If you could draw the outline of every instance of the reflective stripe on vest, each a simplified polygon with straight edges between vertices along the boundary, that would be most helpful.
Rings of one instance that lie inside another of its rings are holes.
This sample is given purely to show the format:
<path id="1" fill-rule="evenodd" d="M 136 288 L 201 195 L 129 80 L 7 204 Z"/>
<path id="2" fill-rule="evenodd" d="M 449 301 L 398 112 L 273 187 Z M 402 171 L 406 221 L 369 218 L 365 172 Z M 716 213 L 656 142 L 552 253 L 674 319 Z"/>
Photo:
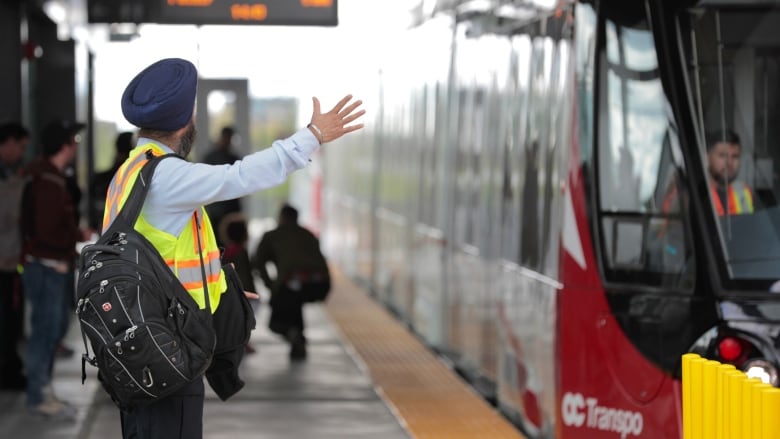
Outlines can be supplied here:
<path id="1" fill-rule="evenodd" d="M 198 243 L 203 247 L 202 257 L 205 270 L 212 312 L 217 310 L 221 295 L 226 289 L 226 282 L 221 267 L 220 254 L 209 218 L 202 207 L 193 213 L 192 217 L 177 237 L 151 226 L 141 213 L 134 228 L 148 239 L 161 255 L 167 264 L 201 308 L 205 308 L 203 289 L 203 274 L 201 270 L 201 258 Z M 112 180 L 107 193 L 107 200 L 103 223 L 103 230 L 107 230 L 118 214 L 125 202 L 134 183 L 147 159 L 145 152 L 151 150 L 155 157 L 166 153 L 156 145 L 149 144 L 135 147 L 128 158 L 120 167 Z M 200 225 L 199 231 L 196 224 Z"/>
<path id="2" fill-rule="evenodd" d="M 754 207 L 752 193 L 747 186 L 740 182 L 735 182 L 728 185 L 727 201 L 729 214 L 742 214 L 754 212 Z M 717 191 L 715 184 L 711 184 L 711 194 L 717 214 L 721 216 L 725 215 L 725 211 Z"/>

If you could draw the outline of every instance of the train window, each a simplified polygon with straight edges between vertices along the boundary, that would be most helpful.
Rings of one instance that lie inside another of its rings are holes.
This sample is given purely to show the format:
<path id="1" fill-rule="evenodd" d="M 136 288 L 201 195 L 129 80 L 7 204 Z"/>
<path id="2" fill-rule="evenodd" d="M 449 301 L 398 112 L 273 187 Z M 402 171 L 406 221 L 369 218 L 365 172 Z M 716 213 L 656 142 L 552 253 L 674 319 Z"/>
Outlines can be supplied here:
<path id="1" fill-rule="evenodd" d="M 436 121 L 437 106 L 441 100 L 441 86 L 437 84 L 426 84 L 424 91 L 423 111 L 424 119 L 422 130 L 420 137 L 421 160 L 420 169 L 421 189 L 419 211 L 419 219 L 423 223 L 431 226 L 435 224 L 437 208 L 436 195 L 436 184 L 437 154 L 436 145 L 440 144 L 440 130 L 436 129 L 440 122 Z"/>
<path id="2" fill-rule="evenodd" d="M 548 161 L 550 133 L 551 93 L 551 84 L 553 60 L 556 55 L 556 48 L 551 38 L 546 36 L 535 36 L 532 41 L 528 109 L 526 115 L 527 136 L 522 161 L 524 167 L 520 206 L 522 219 L 520 237 L 520 261 L 522 265 L 538 270 L 541 268 L 543 248 L 543 226 L 547 221 L 545 208 L 551 200 L 544 198 L 547 181 L 546 177 L 549 176 Z"/>
<path id="3" fill-rule="evenodd" d="M 718 228 L 716 235 L 721 245 L 729 277 L 733 279 L 776 280 L 778 276 L 777 264 L 780 259 L 780 177 L 777 166 L 780 162 L 780 89 L 777 79 L 780 73 L 780 2 L 739 1 L 728 5 L 723 2 L 713 6 L 702 6 L 686 11 L 680 18 L 684 55 L 689 61 L 688 72 L 702 160 L 709 180 L 709 200 Z"/>
<path id="4" fill-rule="evenodd" d="M 473 174 L 472 173 L 472 163 L 475 158 L 473 152 L 475 114 L 479 112 L 482 91 L 473 88 L 460 90 L 458 127 L 456 145 L 455 170 L 456 168 L 454 202 L 455 208 L 454 215 L 454 234 L 457 244 L 473 244 L 473 220 L 475 211 L 472 207 L 473 200 L 471 195 Z"/>
<path id="5" fill-rule="evenodd" d="M 520 225 L 524 218 L 520 203 L 521 184 L 524 180 L 524 161 L 523 152 L 525 139 L 527 135 L 527 128 L 529 101 L 529 91 L 530 67 L 532 63 L 532 45 L 530 36 L 526 34 L 520 34 L 512 37 L 511 45 L 512 55 L 510 70 L 510 84 L 508 112 L 511 116 L 507 126 L 507 134 L 504 147 L 504 176 L 501 193 L 501 227 L 500 254 L 503 259 L 513 262 L 519 262 L 520 246 L 516 244 L 520 238 Z"/>
<path id="6" fill-rule="evenodd" d="M 642 3 L 633 9 L 621 3 L 620 16 L 608 17 L 604 23 L 603 40 L 599 48 L 599 88 L 597 162 L 600 227 L 605 274 L 609 280 L 619 282 L 637 282 L 671 288 L 687 288 L 692 278 L 692 255 L 686 231 L 686 192 L 681 186 L 682 165 L 674 120 L 661 81 L 654 39 Z"/>

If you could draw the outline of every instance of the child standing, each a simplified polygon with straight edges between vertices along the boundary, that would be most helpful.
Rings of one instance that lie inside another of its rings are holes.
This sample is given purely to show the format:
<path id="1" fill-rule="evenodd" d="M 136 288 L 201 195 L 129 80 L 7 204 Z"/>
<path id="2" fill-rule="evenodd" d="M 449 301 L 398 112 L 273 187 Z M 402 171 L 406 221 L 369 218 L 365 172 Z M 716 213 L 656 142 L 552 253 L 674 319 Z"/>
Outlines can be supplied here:
<path id="1" fill-rule="evenodd" d="M 222 258 L 224 264 L 232 263 L 245 291 L 255 293 L 257 292 L 251 271 L 249 257 L 246 247 L 248 240 L 248 231 L 246 219 L 241 213 L 235 212 L 225 216 L 220 223 L 220 231 L 222 236 L 222 240 L 226 246 Z M 245 352 L 250 354 L 257 352 L 248 342 L 245 347 Z M 256 313 L 259 300 L 251 301 L 253 309 Z"/>

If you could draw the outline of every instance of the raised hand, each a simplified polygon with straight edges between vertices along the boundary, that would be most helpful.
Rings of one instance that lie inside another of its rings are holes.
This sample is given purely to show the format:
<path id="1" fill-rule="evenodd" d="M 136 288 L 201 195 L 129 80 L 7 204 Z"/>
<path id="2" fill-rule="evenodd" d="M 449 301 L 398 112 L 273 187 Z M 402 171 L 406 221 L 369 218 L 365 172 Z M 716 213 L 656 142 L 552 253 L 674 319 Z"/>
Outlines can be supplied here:
<path id="1" fill-rule="evenodd" d="M 361 129 L 365 125 L 361 124 L 348 125 L 366 113 L 365 110 L 354 111 L 363 103 L 360 99 L 347 106 L 353 95 L 347 95 L 336 104 L 331 110 L 326 113 L 321 113 L 319 99 L 313 96 L 313 112 L 309 128 L 322 144 L 332 141 L 339 138 L 345 134 Z"/>

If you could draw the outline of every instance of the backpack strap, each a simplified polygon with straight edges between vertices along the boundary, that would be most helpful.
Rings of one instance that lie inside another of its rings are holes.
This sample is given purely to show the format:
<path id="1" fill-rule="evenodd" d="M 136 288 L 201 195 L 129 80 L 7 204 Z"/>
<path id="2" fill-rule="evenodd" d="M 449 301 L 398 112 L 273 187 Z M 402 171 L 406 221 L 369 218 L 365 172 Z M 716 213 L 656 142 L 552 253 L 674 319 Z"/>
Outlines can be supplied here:
<path id="1" fill-rule="evenodd" d="M 135 223 L 139 216 L 150 187 L 153 174 L 157 166 L 162 160 L 170 157 L 182 159 L 179 155 L 171 153 L 155 157 L 150 149 L 146 153 L 149 160 L 145 163 L 133 185 L 126 201 L 122 207 L 114 222 L 115 223 L 120 221 L 127 226 L 134 227 Z M 202 246 L 200 240 L 200 232 L 197 235 L 203 281 L 204 297 L 207 313 L 212 317 L 212 311 L 208 289 L 207 280 L 202 252 Z M 196 212 L 195 217 L 196 225 L 199 230 L 200 226 Z"/>
<path id="2" fill-rule="evenodd" d="M 207 276 L 205 270 L 205 265 L 202 253 L 202 245 L 200 237 L 201 236 L 200 229 L 201 225 L 198 219 L 198 213 L 197 210 L 194 216 L 195 217 L 196 227 L 198 231 L 196 235 L 197 235 L 198 249 L 200 259 L 201 271 L 203 279 L 203 283 L 204 297 L 206 308 L 208 312 L 211 317 L 212 327 L 213 325 L 213 315 L 210 303 L 210 297 L 208 289 Z"/>
<path id="3" fill-rule="evenodd" d="M 149 149 L 146 153 L 149 160 L 145 163 L 136 179 L 129 195 L 116 218 L 113 222 L 121 221 L 128 226 L 133 227 L 139 216 L 150 187 L 153 174 L 158 164 L 164 159 L 172 157 L 177 158 L 182 158 L 175 154 L 171 153 L 155 157 Z"/>

